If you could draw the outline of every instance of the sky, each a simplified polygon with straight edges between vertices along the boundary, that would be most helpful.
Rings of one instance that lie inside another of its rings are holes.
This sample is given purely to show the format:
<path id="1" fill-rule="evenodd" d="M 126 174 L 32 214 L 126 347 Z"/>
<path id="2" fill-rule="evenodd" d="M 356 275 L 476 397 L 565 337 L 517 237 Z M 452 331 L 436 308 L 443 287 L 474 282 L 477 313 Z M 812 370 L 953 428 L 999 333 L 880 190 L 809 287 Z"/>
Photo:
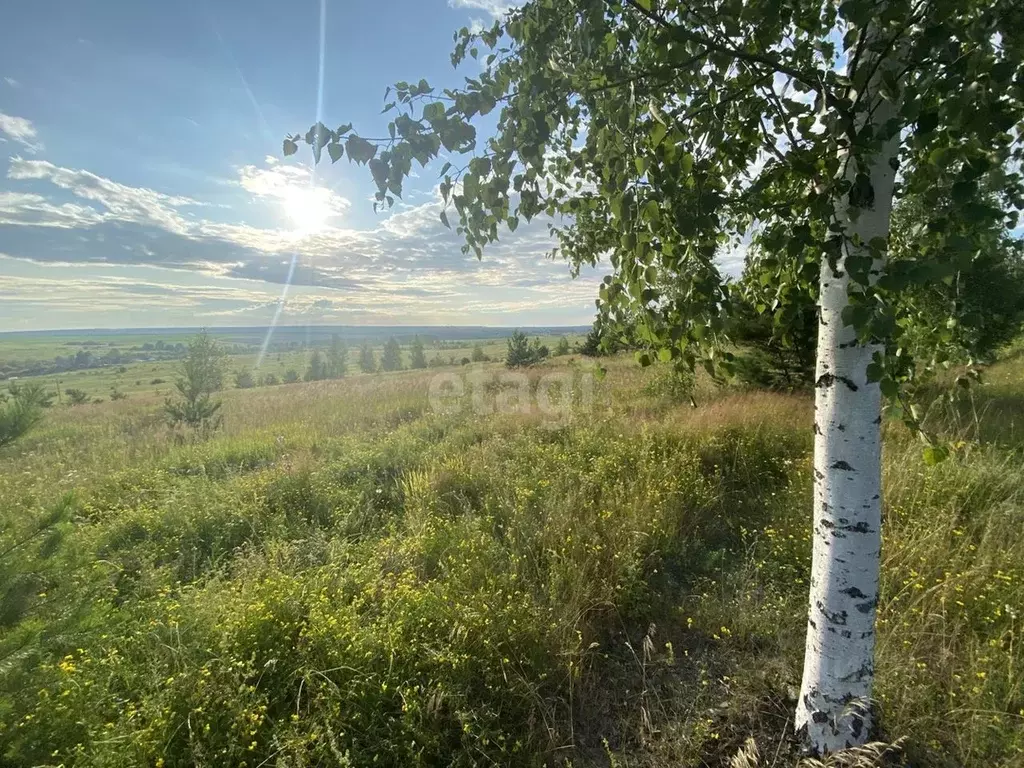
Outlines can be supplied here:
<path id="1" fill-rule="evenodd" d="M 0 331 L 65 328 L 266 325 L 274 321 L 290 324 L 413 325 L 574 325 L 592 322 L 601 269 L 571 279 L 567 264 L 547 257 L 553 244 L 544 221 L 534 220 L 485 250 L 483 260 L 461 254 L 461 238 L 439 223 L 440 201 L 436 186 L 443 157 L 407 181 L 405 198 L 390 212 L 375 215 L 371 201 L 375 189 L 366 168 L 343 161 L 312 168 L 308 146 L 286 160 L 280 147 L 285 134 L 303 132 L 320 116 L 331 127 L 349 121 L 366 136 L 380 132 L 388 120 L 380 114 L 386 85 L 423 78 L 438 87 L 459 85 L 478 63 L 451 68 L 452 32 L 465 25 L 488 24 L 504 10 L 504 0 L 390 0 L 386 3 L 339 0 L 179 0 L 159 3 L 134 0 L 52 0 L 9 4 L 0 27 Z"/>

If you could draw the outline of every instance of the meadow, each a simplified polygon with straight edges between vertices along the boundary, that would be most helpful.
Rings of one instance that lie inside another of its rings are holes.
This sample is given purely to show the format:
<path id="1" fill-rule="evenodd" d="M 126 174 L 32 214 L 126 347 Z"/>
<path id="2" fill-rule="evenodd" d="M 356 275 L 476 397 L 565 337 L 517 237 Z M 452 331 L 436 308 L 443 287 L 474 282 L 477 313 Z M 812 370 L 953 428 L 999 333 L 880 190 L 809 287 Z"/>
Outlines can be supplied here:
<path id="1" fill-rule="evenodd" d="M 19 377 L 22 381 L 38 381 L 50 391 L 62 393 L 70 388 L 85 392 L 90 400 L 107 399 L 114 392 L 130 396 L 167 396 L 172 394 L 181 360 L 169 359 L 112 364 L 46 375 Z M 48 361 L 59 355 L 73 355 L 77 349 L 89 349 L 99 357 L 112 348 L 129 348 L 140 343 L 161 341 L 168 345 L 188 342 L 192 333 L 177 332 L 94 336 L 87 332 L 67 332 L 58 334 L 23 337 L 0 334 L 0 361 Z M 302 379 L 314 350 L 326 353 L 326 340 L 320 338 L 295 349 L 271 349 L 263 355 L 259 354 L 259 338 L 250 334 L 225 334 L 213 334 L 223 345 L 240 344 L 251 347 L 250 352 L 227 355 L 225 362 L 226 386 L 234 386 L 234 374 L 244 371 L 252 374 L 255 380 L 270 375 L 281 383 L 290 371 Z M 428 362 L 438 356 L 446 364 L 470 358 L 478 346 L 489 359 L 502 359 L 505 351 L 505 337 L 497 335 L 491 338 L 428 340 L 423 344 Z M 356 340 L 348 343 L 347 363 L 349 376 L 359 376 L 358 357 L 360 343 Z M 562 335 L 542 334 L 534 337 L 553 350 Z M 383 352 L 383 340 L 375 339 L 369 343 L 379 366 Z M 405 342 L 402 351 L 402 367 L 411 367 L 410 345 Z M 583 338 L 576 333 L 565 337 L 574 344 Z"/>
<path id="2" fill-rule="evenodd" d="M 791 716 L 800 679 L 810 557 L 811 395 L 719 385 L 699 376 L 692 388 L 660 367 L 641 369 L 629 359 L 568 356 L 528 369 L 533 387 L 557 372 L 571 395 L 564 410 L 479 407 L 502 398 L 501 363 L 385 374 L 223 392 L 223 429 L 199 441 L 164 426 L 161 391 L 141 387 L 126 400 L 53 408 L 32 432 L 0 451 L 0 584 L 0 764 L 14 766 L 754 766 L 784 766 L 798 763 Z M 898 741 L 909 765 L 1018 767 L 1024 748 L 1024 652 L 1020 638 L 1024 593 L 1024 357 L 1012 350 L 986 373 L 987 384 L 931 409 L 928 422 L 956 442 L 951 459 L 931 467 L 922 462 L 920 442 L 895 421 L 886 425 L 884 542 L 876 691 L 882 741 Z M 479 373 L 454 407 L 436 408 L 437 373 L 464 377 L 471 369 Z"/>

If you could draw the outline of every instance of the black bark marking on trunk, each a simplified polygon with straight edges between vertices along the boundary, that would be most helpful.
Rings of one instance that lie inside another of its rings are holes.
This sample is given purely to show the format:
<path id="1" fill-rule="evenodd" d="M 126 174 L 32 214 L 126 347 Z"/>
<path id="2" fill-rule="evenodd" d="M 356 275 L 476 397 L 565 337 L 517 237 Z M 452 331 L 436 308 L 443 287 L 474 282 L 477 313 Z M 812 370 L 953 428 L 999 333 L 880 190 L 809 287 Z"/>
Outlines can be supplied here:
<path id="1" fill-rule="evenodd" d="M 854 533 L 866 534 L 872 532 L 867 522 L 862 521 L 851 525 L 843 526 L 841 527 L 845 530 Z"/>
<path id="2" fill-rule="evenodd" d="M 830 465 L 829 469 L 834 469 L 846 471 L 857 471 L 849 463 L 844 460 L 839 460 Z"/>
<path id="3" fill-rule="evenodd" d="M 832 612 L 826 610 L 823 601 L 816 601 L 816 606 L 821 614 L 826 620 L 830 624 L 838 626 L 845 626 L 847 622 L 848 613 L 844 610 Z"/>
<path id="4" fill-rule="evenodd" d="M 837 424 L 836 428 L 841 432 L 845 432 L 846 428 L 847 427 L 843 424 Z"/>
<path id="5" fill-rule="evenodd" d="M 813 722 L 817 724 L 826 724 L 829 720 L 829 716 L 827 712 L 819 710 L 815 710 L 811 715 Z"/>
<path id="6" fill-rule="evenodd" d="M 873 663 L 869 661 L 864 663 L 856 670 L 841 678 L 842 681 L 848 682 L 852 680 L 862 680 L 869 676 L 873 675 L 874 671 Z"/>
<path id="7" fill-rule="evenodd" d="M 814 475 L 817 480 L 821 480 L 825 479 L 825 475 L 820 471 L 816 468 L 814 468 Z"/>
<path id="8" fill-rule="evenodd" d="M 818 435 L 822 435 L 823 433 L 820 428 L 817 422 L 815 421 L 813 425 L 813 434 Z"/>
<path id="9" fill-rule="evenodd" d="M 864 722 L 861 717 L 854 715 L 851 719 L 851 734 L 855 741 L 859 741 L 862 732 L 864 728 Z"/>
<path id="10" fill-rule="evenodd" d="M 872 423 L 876 425 L 881 424 L 882 420 L 881 415 L 879 415 Z"/>
<path id="11" fill-rule="evenodd" d="M 856 604 L 855 607 L 861 614 L 867 615 L 876 607 L 877 603 L 877 599 L 873 599 L 862 603 Z"/>
<path id="12" fill-rule="evenodd" d="M 849 587 L 839 592 L 847 595 L 853 599 L 865 599 L 869 597 L 856 587 Z"/>

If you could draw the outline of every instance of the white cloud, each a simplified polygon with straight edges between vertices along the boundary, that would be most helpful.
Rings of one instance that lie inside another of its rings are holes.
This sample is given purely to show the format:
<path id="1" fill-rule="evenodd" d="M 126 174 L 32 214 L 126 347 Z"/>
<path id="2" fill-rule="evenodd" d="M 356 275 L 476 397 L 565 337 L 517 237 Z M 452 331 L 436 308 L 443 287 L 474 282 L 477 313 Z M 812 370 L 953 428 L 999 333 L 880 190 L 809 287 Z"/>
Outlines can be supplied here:
<path id="1" fill-rule="evenodd" d="M 37 141 L 37 132 L 32 122 L 24 118 L 0 113 L 0 134 L 9 138 L 5 139 L 0 135 L 0 141 L 11 140 L 19 144 L 29 153 L 34 153 L 42 149 L 43 145 Z"/>
<path id="2" fill-rule="evenodd" d="M 21 88 L 21 83 L 13 77 L 8 76 L 3 78 L 5 83 L 9 86 L 13 88 Z"/>
<path id="3" fill-rule="evenodd" d="M 188 206 L 202 206 L 200 202 L 189 198 L 168 195 L 141 187 L 132 187 L 118 183 L 84 170 L 74 170 L 56 166 L 48 161 L 30 160 L 16 157 L 11 160 L 7 178 L 14 180 L 47 180 L 83 199 L 98 203 L 106 209 L 110 219 L 141 224 L 148 224 L 173 233 L 186 234 L 190 224 L 177 209 Z"/>
<path id="4" fill-rule="evenodd" d="M 501 18 L 510 10 L 518 5 L 518 2 L 509 2 L 506 0 L 448 0 L 449 7 L 457 9 L 482 10 L 489 14 L 496 19 Z"/>

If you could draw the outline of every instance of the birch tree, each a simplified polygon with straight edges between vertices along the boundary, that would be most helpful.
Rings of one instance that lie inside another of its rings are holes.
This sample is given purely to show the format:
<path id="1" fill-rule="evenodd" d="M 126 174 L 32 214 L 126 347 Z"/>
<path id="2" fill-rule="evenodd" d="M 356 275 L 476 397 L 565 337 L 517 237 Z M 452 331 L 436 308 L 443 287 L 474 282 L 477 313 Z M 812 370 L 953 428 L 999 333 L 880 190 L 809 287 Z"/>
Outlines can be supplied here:
<path id="1" fill-rule="evenodd" d="M 462 88 L 437 91 L 426 81 L 396 83 L 386 93 L 387 128 L 316 125 L 283 141 L 286 156 L 305 140 L 315 155 L 367 165 L 377 188 L 377 206 L 392 206 L 415 163 L 439 165 L 439 218 L 464 238 L 464 251 L 478 255 L 503 232 L 543 215 L 572 270 L 601 262 L 609 270 L 598 295 L 603 326 L 636 321 L 636 335 L 652 350 L 637 353 L 641 364 L 660 361 L 729 371 L 731 356 L 721 351 L 731 307 L 730 287 L 722 278 L 720 260 L 752 244 L 773 255 L 767 270 L 777 296 L 770 310 L 784 326 L 797 310 L 786 297 L 808 288 L 820 298 L 814 437 L 814 543 L 804 675 L 795 721 L 813 752 L 825 753 L 864 742 L 870 733 L 875 611 L 878 595 L 881 508 L 880 437 L 883 398 L 894 398 L 913 363 L 901 345 L 891 294 L 911 282 L 944 279 L 975 246 L 938 206 L 926 229 L 940 247 L 895 266 L 885 260 L 894 198 L 949 187 L 960 218 L 1016 226 L 1014 210 L 1023 204 L 1020 183 L 1024 6 L 1013 0 L 531 0 L 485 30 L 456 32 L 452 64 L 476 59 Z M 980 182 L 1004 199 L 1001 207 L 980 204 L 975 193 Z M 913 160 L 914 174 L 901 174 L 901 165 Z"/>

